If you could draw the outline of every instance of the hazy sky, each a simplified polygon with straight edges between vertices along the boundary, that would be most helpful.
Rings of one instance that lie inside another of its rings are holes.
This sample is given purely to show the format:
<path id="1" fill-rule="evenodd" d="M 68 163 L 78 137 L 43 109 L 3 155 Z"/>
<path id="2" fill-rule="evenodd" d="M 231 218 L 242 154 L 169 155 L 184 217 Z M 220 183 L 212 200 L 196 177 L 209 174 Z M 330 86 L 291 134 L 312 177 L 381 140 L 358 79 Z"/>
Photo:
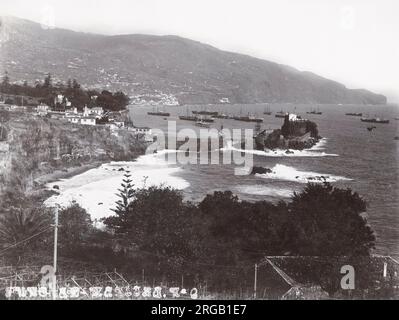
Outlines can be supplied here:
<path id="1" fill-rule="evenodd" d="M 395 0 L 226 0 L 30 0 L 0 0 L 0 15 L 12 15 L 79 31 L 93 32 L 106 34 L 141 33 L 165 35 L 170 34 L 178 35 L 211 44 L 221 49 L 243 53 L 293 66 L 301 70 L 307 70 L 343 83 L 350 88 L 364 88 L 387 95 L 390 101 L 399 102 L 399 1 Z"/>

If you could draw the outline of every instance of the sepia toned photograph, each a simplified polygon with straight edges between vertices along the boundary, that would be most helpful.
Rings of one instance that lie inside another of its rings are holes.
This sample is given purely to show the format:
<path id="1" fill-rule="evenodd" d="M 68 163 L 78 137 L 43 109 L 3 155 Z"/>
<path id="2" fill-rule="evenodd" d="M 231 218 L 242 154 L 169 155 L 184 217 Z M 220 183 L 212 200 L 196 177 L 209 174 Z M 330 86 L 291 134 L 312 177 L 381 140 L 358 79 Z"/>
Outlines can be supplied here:
<path id="1" fill-rule="evenodd" d="M 149 303 L 144 314 L 162 316 L 217 315 L 248 316 L 254 300 L 397 300 L 399 296 L 399 41 L 399 3 L 393 0 L 279 0 L 166 0 L 32 0 L 0 0 L 0 300 L 133 300 L 137 303 Z"/>

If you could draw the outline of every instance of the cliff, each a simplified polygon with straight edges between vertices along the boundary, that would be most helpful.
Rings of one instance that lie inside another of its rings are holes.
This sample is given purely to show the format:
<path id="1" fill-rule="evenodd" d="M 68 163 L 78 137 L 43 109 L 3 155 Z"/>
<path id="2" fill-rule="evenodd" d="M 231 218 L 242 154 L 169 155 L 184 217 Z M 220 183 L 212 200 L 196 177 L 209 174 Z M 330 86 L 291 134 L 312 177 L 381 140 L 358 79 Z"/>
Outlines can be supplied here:
<path id="1" fill-rule="evenodd" d="M 88 126 L 74 125 L 57 120 L 33 118 L 29 115 L 20 115 L 16 118 L 12 118 L 1 126 L 7 128 L 7 137 L 0 142 L 0 192 L 9 187 L 27 190 L 35 186 L 35 180 L 41 176 L 48 174 L 56 170 L 65 170 L 69 168 L 75 168 L 94 163 L 125 160 L 131 160 L 145 152 L 146 143 L 133 134 L 127 131 L 121 131 L 117 136 L 111 133 L 108 128 L 100 126 Z"/>

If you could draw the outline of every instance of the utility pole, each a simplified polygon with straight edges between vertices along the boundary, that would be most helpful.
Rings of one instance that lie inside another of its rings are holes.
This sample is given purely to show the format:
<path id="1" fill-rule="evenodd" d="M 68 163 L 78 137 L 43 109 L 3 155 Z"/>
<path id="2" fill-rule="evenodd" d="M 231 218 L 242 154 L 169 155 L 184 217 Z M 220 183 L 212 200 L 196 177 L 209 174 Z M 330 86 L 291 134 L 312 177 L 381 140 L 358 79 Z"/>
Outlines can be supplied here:
<path id="1" fill-rule="evenodd" d="M 54 244 L 53 263 L 53 299 L 56 299 L 57 277 L 56 275 L 57 271 L 57 257 L 58 237 L 58 214 L 59 210 L 57 206 L 55 209 L 55 215 L 54 234 Z"/>
<path id="2" fill-rule="evenodd" d="M 258 266 L 259 265 L 255 264 L 254 280 L 254 299 L 256 299 L 257 295 L 257 276 Z"/>

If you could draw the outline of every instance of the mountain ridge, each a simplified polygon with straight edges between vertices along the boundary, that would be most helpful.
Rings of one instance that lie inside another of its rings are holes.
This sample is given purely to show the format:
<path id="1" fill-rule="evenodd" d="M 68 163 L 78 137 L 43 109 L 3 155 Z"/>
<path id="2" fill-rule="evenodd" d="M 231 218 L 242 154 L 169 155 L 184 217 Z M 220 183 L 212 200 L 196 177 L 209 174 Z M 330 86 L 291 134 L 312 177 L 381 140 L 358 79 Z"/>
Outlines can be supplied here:
<path id="1" fill-rule="evenodd" d="M 223 101 L 233 103 L 255 103 L 274 102 L 279 103 L 386 104 L 386 97 L 363 89 L 348 89 L 343 84 L 327 79 L 309 71 L 301 71 L 289 66 L 242 54 L 220 50 L 214 46 L 174 35 L 163 36 L 139 34 L 105 35 L 80 32 L 56 28 L 44 28 L 38 23 L 29 20 L 12 17 L 0 17 L 0 73 L 8 72 L 12 80 L 41 81 L 46 73 L 51 73 L 54 79 L 65 81 L 69 78 L 75 78 L 87 88 L 108 88 L 114 90 L 122 90 L 141 101 L 156 100 L 163 95 L 175 97 L 181 104 L 208 104 Z"/>

